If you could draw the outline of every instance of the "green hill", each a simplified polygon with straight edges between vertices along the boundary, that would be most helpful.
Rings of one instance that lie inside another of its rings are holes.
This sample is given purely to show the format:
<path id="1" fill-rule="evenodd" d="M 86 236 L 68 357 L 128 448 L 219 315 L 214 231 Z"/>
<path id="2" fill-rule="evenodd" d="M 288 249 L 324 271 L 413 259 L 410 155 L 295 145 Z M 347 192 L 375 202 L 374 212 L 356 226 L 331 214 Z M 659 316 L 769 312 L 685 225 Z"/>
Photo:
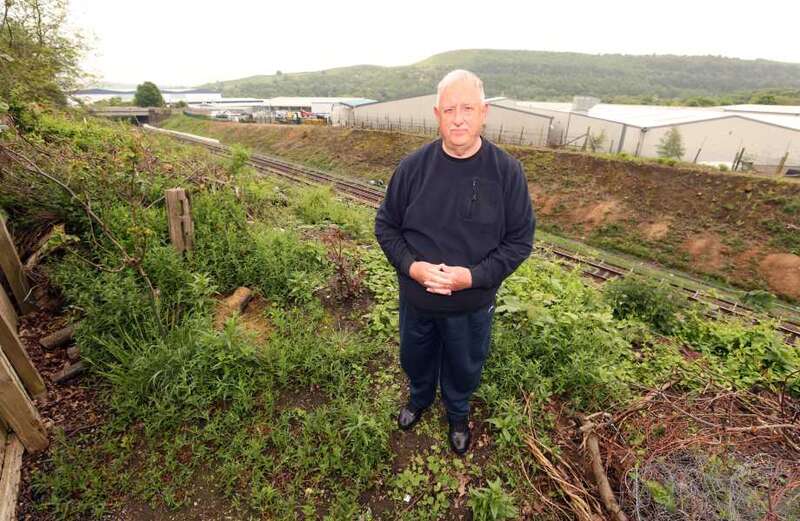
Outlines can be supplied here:
<path id="1" fill-rule="evenodd" d="M 272 97 L 281 95 L 314 96 L 355 96 L 386 100 L 430 93 L 444 74 L 455 67 L 473 70 L 483 78 L 489 96 L 501 95 L 522 99 L 558 100 L 569 99 L 574 95 L 594 95 L 607 101 L 649 103 L 667 100 L 682 100 L 694 104 L 735 103 L 754 101 L 783 104 L 800 104 L 800 64 L 706 56 L 647 55 L 643 56 L 611 54 L 597 55 L 574 53 L 508 50 L 460 50 L 438 54 L 412 65 L 393 67 L 362 65 L 310 72 L 258 76 L 207 84 L 203 87 L 219 88 L 226 96 Z"/>

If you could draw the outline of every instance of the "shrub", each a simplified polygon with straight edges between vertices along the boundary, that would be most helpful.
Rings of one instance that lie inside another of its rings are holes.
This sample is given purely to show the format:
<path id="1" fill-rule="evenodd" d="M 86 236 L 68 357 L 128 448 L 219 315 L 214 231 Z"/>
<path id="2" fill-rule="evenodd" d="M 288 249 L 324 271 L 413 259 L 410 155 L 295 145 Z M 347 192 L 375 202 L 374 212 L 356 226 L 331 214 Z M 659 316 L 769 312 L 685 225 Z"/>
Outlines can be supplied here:
<path id="1" fill-rule="evenodd" d="M 605 299 L 613 309 L 614 316 L 619 319 L 624 319 L 633 317 L 641 320 L 651 325 L 655 330 L 664 334 L 670 334 L 675 326 L 677 320 L 676 315 L 685 305 L 682 296 L 665 284 L 634 277 L 628 276 L 607 282 L 604 287 L 603 292 Z"/>

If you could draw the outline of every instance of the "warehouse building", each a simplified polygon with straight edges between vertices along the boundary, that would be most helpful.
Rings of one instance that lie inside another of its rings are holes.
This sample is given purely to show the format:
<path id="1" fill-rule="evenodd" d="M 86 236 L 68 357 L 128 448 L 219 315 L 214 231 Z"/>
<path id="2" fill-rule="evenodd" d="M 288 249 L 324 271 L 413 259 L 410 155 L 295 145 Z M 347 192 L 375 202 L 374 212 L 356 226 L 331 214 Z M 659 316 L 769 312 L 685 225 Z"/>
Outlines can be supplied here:
<path id="1" fill-rule="evenodd" d="M 658 157 L 658 148 L 664 136 L 674 128 L 679 132 L 685 149 L 682 161 L 731 165 L 738 154 L 753 167 L 772 173 L 779 164 L 784 169 L 800 165 L 800 118 L 792 114 L 797 108 L 768 106 L 747 106 L 706 108 L 601 104 L 594 98 L 577 97 L 572 103 L 531 102 L 506 100 L 496 102 L 510 107 L 527 109 L 553 117 L 550 142 L 614 153 L 624 152 L 635 156 Z"/>
<path id="2" fill-rule="evenodd" d="M 332 108 L 332 124 L 340 126 L 403 131 L 436 135 L 438 124 L 433 111 L 436 100 L 436 94 L 420 96 L 397 100 L 369 103 L 353 106 L 346 103 L 339 103 Z M 487 98 L 489 109 L 484 130 L 484 135 L 499 142 L 532 145 L 545 145 L 550 143 L 553 116 L 539 113 L 526 107 L 518 107 L 497 103 L 505 98 Z"/>

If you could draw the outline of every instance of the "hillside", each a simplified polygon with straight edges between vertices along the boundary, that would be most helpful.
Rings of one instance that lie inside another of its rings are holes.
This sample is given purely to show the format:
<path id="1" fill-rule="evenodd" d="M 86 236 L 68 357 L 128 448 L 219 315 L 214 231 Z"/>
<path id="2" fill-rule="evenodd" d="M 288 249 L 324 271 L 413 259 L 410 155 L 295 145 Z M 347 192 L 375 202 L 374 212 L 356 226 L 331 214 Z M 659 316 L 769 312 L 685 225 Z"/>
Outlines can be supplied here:
<path id="1" fill-rule="evenodd" d="M 540 229 L 606 249 L 624 253 L 749 289 L 768 289 L 788 299 L 800 300 L 800 238 L 795 230 L 800 226 L 800 183 L 691 168 L 681 168 L 574 153 L 519 147 L 504 147 L 524 163 L 538 216 Z M 241 143 L 260 151 L 351 176 L 387 180 L 400 159 L 425 142 L 427 138 L 397 133 L 327 128 L 223 123 L 174 115 L 162 125 L 167 128 L 216 137 L 228 144 Z"/>
<path id="2" fill-rule="evenodd" d="M 657 99 L 682 99 L 690 101 L 698 97 L 720 98 L 718 102 L 745 102 L 763 95 L 772 95 L 768 102 L 781 104 L 800 103 L 800 64 L 706 56 L 647 55 L 643 56 L 610 54 L 600 55 L 556 52 L 501 50 L 460 50 L 438 54 L 417 63 L 406 66 L 390 67 L 362 65 L 311 72 L 255 76 L 208 84 L 203 87 L 220 89 L 225 96 L 271 97 L 280 95 L 319 96 L 359 96 L 381 100 L 402 98 L 431 92 L 444 73 L 455 68 L 464 68 L 474 71 L 483 78 L 490 96 L 502 95 L 522 99 L 567 99 L 574 95 L 593 95 L 608 101 L 620 100 L 630 102 L 633 96 L 640 102 L 653 102 Z"/>

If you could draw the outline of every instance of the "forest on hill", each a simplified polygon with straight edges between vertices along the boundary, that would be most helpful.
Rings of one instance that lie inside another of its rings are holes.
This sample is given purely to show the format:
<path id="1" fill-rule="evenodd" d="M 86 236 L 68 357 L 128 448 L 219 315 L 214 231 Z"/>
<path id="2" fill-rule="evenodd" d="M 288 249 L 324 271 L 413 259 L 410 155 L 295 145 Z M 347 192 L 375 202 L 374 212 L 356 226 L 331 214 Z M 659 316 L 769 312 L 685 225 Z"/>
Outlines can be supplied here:
<path id="1" fill-rule="evenodd" d="M 429 93 L 448 70 L 459 68 L 471 70 L 483 78 L 488 96 L 505 96 L 519 99 L 564 100 L 576 95 L 593 95 L 608 102 L 629 103 L 680 103 L 692 105 L 732 104 L 737 103 L 800 104 L 800 64 L 709 56 L 648 55 L 644 56 L 612 54 L 598 55 L 558 52 L 477 49 L 445 52 L 408 66 L 388 67 L 361 65 L 311 72 L 262 75 L 207 84 L 203 87 L 219 89 L 225 97 L 326 96 L 355 96 L 383 100 L 396 99 Z"/>

